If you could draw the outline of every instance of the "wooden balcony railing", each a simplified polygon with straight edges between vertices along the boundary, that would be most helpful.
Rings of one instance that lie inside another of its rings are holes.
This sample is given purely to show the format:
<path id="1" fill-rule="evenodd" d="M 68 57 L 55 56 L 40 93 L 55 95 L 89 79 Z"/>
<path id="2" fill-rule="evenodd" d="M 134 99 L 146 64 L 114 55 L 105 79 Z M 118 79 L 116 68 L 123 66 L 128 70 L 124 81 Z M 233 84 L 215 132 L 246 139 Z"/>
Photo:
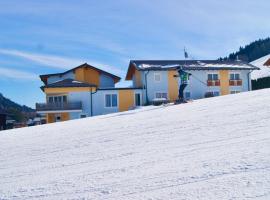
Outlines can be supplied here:
<path id="1" fill-rule="evenodd" d="M 207 80 L 207 86 L 220 86 L 220 80 Z"/>
<path id="2" fill-rule="evenodd" d="M 229 85 L 232 86 L 242 86 L 242 80 L 240 79 L 238 80 L 229 80 Z"/>

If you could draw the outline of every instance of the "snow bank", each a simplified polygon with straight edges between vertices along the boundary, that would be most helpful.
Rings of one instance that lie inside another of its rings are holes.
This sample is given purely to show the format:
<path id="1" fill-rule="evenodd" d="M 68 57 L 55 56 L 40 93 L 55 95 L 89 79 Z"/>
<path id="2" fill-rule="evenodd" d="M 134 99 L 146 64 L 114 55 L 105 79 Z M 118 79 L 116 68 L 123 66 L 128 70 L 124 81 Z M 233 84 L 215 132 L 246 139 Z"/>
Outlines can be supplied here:
<path id="1" fill-rule="evenodd" d="M 267 77 L 269 77 L 270 75 L 270 67 L 266 66 L 264 66 L 264 63 L 268 60 L 270 59 L 270 54 L 266 56 L 265 56 L 254 61 L 249 64 L 251 64 L 261 69 L 259 70 L 255 70 L 251 73 L 251 77 L 253 80 L 256 79 Z"/>
<path id="2" fill-rule="evenodd" d="M 208 200 L 225 199 L 270 199 L 270 90 L 258 91 L 200 100 L 187 104 L 163 107 L 150 107 L 138 110 L 40 126 L 0 132 L 0 199 L 105 199 L 109 200 L 168 199 L 204 199 Z"/>

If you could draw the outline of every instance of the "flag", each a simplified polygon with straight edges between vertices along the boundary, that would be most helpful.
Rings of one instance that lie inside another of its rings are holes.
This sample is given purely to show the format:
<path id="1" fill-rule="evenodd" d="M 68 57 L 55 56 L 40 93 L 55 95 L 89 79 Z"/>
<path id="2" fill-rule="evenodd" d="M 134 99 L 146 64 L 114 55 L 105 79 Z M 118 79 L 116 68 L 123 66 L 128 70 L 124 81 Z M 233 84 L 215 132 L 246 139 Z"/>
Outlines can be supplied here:
<path id="1" fill-rule="evenodd" d="M 184 47 L 184 55 L 185 59 L 188 58 L 188 54 L 185 49 Z"/>

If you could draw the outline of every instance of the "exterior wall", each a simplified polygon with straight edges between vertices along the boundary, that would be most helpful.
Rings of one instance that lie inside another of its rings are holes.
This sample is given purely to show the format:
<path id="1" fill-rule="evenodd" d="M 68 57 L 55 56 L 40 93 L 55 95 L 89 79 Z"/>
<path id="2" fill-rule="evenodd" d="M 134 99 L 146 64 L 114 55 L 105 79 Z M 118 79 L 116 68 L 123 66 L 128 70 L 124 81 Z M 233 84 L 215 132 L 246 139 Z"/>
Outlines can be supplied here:
<path id="1" fill-rule="evenodd" d="M 90 88 L 86 87 L 68 87 L 64 88 L 45 88 L 44 91 L 46 94 L 59 94 L 63 93 L 76 92 L 91 91 L 91 88 L 89 87 Z M 92 88 L 93 91 L 95 91 L 95 88 Z"/>
<path id="2" fill-rule="evenodd" d="M 229 92 L 229 71 L 227 70 L 221 70 L 220 72 L 219 70 L 220 85 L 221 95 L 225 95 L 229 94 L 230 90 Z"/>
<path id="3" fill-rule="evenodd" d="M 251 90 L 250 75 L 249 71 L 247 70 L 242 70 L 236 71 L 238 70 L 233 70 L 229 72 L 229 74 L 235 72 L 233 73 L 238 73 L 240 74 L 240 78 L 242 81 L 242 86 L 229 86 L 229 91 L 238 91 L 243 92 Z M 250 90 L 249 88 L 250 85 Z"/>
<path id="4" fill-rule="evenodd" d="M 118 91 L 116 90 L 98 90 L 97 93 L 93 94 L 93 115 L 99 115 L 111 113 L 118 112 L 119 110 L 117 105 L 117 107 L 107 108 L 105 106 L 105 94 L 117 94 L 118 96 Z M 119 104 L 119 95 L 118 97 L 118 106 Z"/>
<path id="5" fill-rule="evenodd" d="M 68 72 L 70 73 L 67 73 L 61 76 L 57 75 L 48 77 L 47 81 L 47 85 L 48 84 L 54 83 L 65 79 L 75 79 L 75 76 L 73 72 Z"/>
<path id="6" fill-rule="evenodd" d="M 91 93 L 89 91 L 86 91 L 82 92 L 72 92 L 68 93 L 68 102 L 81 102 L 82 104 L 82 111 L 81 113 L 77 113 L 78 119 L 80 114 L 84 114 L 88 116 L 91 116 Z"/>
<path id="7" fill-rule="evenodd" d="M 57 113 L 50 113 L 46 114 L 46 117 L 47 123 L 53 123 L 55 122 L 55 118 L 56 114 L 59 114 Z M 69 113 L 59 113 L 61 116 L 61 121 L 66 121 L 70 119 Z"/>
<path id="8" fill-rule="evenodd" d="M 179 74 L 178 73 L 176 70 L 172 70 L 167 72 L 168 78 L 168 97 L 170 101 L 174 101 L 178 99 L 179 82 L 179 78 L 174 77 L 174 76 Z"/>
<path id="9" fill-rule="evenodd" d="M 51 123 L 55 122 L 55 114 L 53 113 L 50 113 L 46 114 L 46 119 L 47 123 Z"/>
<path id="10" fill-rule="evenodd" d="M 142 87 L 142 74 L 140 70 L 139 72 L 136 68 L 135 70 L 132 78 L 133 82 L 133 86 L 136 87 Z"/>
<path id="11" fill-rule="evenodd" d="M 156 96 L 156 92 L 167 92 L 168 94 L 168 78 L 167 71 L 149 71 L 149 73 L 147 75 L 147 93 L 148 99 L 151 103 Z M 161 77 L 161 80 L 158 82 L 154 80 L 154 74 L 156 73 L 160 73 Z"/>
<path id="12" fill-rule="evenodd" d="M 134 101 L 135 97 L 134 96 L 134 91 L 132 90 L 120 90 L 118 91 L 119 97 L 119 111 L 122 112 L 120 111 L 125 111 L 129 110 L 135 106 L 135 102 Z"/>
<path id="13" fill-rule="evenodd" d="M 98 90 L 97 93 L 93 94 L 93 115 L 99 115 L 112 113 L 130 110 L 131 108 L 135 107 L 135 95 L 136 93 L 140 93 L 142 97 L 142 90 L 140 89 L 132 90 L 134 89 L 121 90 L 117 90 L 111 89 L 113 90 Z M 117 107 L 113 107 L 109 108 L 105 107 L 105 95 L 107 94 L 116 94 L 117 96 L 117 103 L 118 103 Z"/>
<path id="14" fill-rule="evenodd" d="M 190 77 L 189 85 L 186 87 L 185 92 L 190 92 L 190 99 L 199 99 L 204 98 L 207 92 L 218 92 L 222 95 L 230 94 L 230 91 L 239 91 L 241 92 L 250 90 L 248 87 L 250 79 L 248 78 L 250 75 L 248 70 L 238 70 L 240 71 L 232 70 L 202 70 L 198 71 L 192 70 L 187 70 L 187 72 L 192 74 Z M 150 71 L 147 76 L 147 95 L 150 104 L 155 97 L 155 92 L 167 92 L 169 100 L 173 101 L 178 98 L 178 93 L 179 77 L 178 79 L 172 76 L 179 74 L 175 71 Z M 209 73 L 215 73 L 219 74 L 220 86 L 207 86 L 207 79 Z M 240 73 L 240 79 L 242 79 L 242 86 L 229 86 L 230 73 L 234 73 L 232 72 Z M 154 72 L 161 72 L 161 82 L 155 82 L 154 80 Z M 142 73 L 142 83 L 144 87 L 146 84 L 145 75 L 148 72 L 144 71 Z M 146 91 L 144 88 L 143 93 L 143 103 L 146 104 Z"/>
<path id="15" fill-rule="evenodd" d="M 115 87 L 115 83 L 113 78 L 104 74 L 100 74 L 100 83 L 99 87 L 102 88 L 110 88 Z"/>
<path id="16" fill-rule="evenodd" d="M 97 85 L 98 87 L 100 84 L 100 73 L 96 70 L 89 68 L 79 68 L 75 70 L 75 78 L 76 80 L 88 83 Z"/>

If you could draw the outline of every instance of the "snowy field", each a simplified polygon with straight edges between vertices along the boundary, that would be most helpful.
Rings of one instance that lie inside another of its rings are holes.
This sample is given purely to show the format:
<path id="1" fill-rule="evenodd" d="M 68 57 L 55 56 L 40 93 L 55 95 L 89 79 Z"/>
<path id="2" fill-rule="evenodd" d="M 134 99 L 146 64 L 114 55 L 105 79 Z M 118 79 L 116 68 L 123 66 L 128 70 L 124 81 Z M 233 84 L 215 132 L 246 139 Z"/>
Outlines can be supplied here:
<path id="1" fill-rule="evenodd" d="M 201 199 L 210 200 L 231 199 L 270 199 L 270 89 L 252 92 L 200 100 L 187 104 L 173 106 L 150 107 L 138 110 L 40 126 L 0 132 L 0 199 L 68 199 L 133 200 L 175 200 L 188 199 L 192 200 Z"/>

